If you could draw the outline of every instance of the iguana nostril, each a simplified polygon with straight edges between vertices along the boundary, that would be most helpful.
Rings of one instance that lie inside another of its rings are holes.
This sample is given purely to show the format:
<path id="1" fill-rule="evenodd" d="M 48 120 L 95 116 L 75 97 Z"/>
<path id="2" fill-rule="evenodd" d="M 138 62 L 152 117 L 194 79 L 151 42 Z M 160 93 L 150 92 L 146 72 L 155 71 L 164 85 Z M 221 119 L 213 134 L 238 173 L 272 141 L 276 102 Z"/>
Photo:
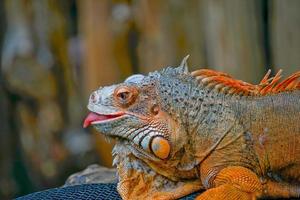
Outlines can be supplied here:
<path id="1" fill-rule="evenodd" d="M 151 149 L 154 154 L 158 157 L 162 159 L 166 159 L 169 156 L 170 152 L 170 145 L 168 141 L 164 138 L 160 136 L 154 137 L 151 143 Z"/>
<path id="2" fill-rule="evenodd" d="M 97 103 L 99 98 L 99 95 L 95 92 L 93 92 L 90 97 L 91 102 L 93 103 Z"/>

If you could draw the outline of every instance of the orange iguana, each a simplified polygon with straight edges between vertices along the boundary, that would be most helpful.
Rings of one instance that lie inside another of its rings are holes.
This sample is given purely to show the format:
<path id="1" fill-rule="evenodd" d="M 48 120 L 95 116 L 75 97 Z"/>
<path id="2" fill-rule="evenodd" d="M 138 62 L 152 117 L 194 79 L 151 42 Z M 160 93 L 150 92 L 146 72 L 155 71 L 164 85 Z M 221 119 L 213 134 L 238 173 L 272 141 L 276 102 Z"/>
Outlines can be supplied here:
<path id="1" fill-rule="evenodd" d="M 92 125 L 101 133 L 117 141 L 113 151 L 114 163 L 117 167 L 119 179 L 118 186 L 118 191 L 123 199 L 175 199 L 202 189 L 206 190 L 196 199 L 235 199 L 239 200 L 266 197 L 280 198 L 285 197 L 300 197 L 300 84 L 298 80 L 300 76 L 300 71 L 281 81 L 281 70 L 274 77 L 270 77 L 270 70 L 258 85 L 254 85 L 235 79 L 224 73 L 206 69 L 199 70 L 189 73 L 185 57 L 178 68 L 168 67 L 160 71 L 153 72 L 146 76 L 142 75 L 132 75 L 122 83 L 100 88 L 90 96 L 88 108 L 91 112 L 83 123 L 85 127 Z"/>

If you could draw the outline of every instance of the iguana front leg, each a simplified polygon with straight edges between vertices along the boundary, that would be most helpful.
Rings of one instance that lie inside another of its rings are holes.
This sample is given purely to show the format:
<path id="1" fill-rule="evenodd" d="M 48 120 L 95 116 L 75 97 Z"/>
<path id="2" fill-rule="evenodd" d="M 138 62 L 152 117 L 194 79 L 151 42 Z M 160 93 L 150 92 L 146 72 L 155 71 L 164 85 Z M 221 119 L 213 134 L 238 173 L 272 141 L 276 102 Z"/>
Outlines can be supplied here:
<path id="1" fill-rule="evenodd" d="M 233 200 L 248 200 L 255 199 L 260 196 L 261 196 L 262 192 L 262 185 L 259 179 L 255 173 L 250 170 L 246 168 L 237 166 L 228 167 L 220 171 L 215 178 L 213 182 L 214 188 L 209 189 L 200 195 L 195 199 L 200 200 L 216 200 L 220 199 Z"/>

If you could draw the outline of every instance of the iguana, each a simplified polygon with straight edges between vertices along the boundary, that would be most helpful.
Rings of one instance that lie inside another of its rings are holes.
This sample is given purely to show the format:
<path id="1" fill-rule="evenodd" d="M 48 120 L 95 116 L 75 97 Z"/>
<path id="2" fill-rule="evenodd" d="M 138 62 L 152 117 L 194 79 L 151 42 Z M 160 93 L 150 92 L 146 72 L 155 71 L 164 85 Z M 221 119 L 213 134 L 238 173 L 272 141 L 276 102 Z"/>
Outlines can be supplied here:
<path id="1" fill-rule="evenodd" d="M 284 197 L 300 197 L 300 94 L 299 71 L 281 81 L 281 69 L 274 77 L 270 77 L 270 70 L 259 84 L 255 85 L 234 79 L 226 73 L 205 69 L 189 72 L 187 65 L 187 56 L 177 68 L 169 67 L 144 75 L 132 75 L 122 83 L 100 88 L 91 94 L 89 101 L 88 108 L 91 112 L 85 120 L 84 127 L 92 125 L 107 137 L 116 139 L 116 144 L 113 150 L 114 160 L 119 175 L 118 191 L 123 199 L 176 199 L 199 190 L 206 189 L 196 199 L 203 199 L 255 199 L 263 197 L 279 198 Z"/>

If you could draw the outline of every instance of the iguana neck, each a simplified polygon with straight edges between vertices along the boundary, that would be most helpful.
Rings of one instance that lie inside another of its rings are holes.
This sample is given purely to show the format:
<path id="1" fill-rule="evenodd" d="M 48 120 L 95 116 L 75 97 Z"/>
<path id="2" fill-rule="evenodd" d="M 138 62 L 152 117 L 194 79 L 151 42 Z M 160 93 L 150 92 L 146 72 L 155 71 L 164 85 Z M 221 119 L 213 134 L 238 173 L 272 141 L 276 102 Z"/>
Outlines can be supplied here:
<path id="1" fill-rule="evenodd" d="M 208 87 L 200 84 L 197 81 L 194 77 L 185 77 L 185 79 L 180 81 L 176 79 L 168 78 L 170 79 L 162 79 L 160 82 L 160 88 L 158 89 L 159 95 L 157 95 L 163 99 L 162 104 L 163 109 L 168 113 L 179 123 L 183 126 L 186 131 L 186 134 L 190 136 L 194 135 L 200 129 L 202 125 L 206 126 L 206 124 L 214 123 L 218 121 L 218 116 L 223 111 L 228 109 L 227 105 L 233 100 L 238 97 L 231 96 L 227 96 L 214 90 L 209 89 Z"/>
<path id="2" fill-rule="evenodd" d="M 179 82 L 178 80 L 170 78 L 171 79 L 164 79 L 160 82 L 161 88 L 159 96 L 164 99 L 164 103 L 163 107 L 181 126 L 185 130 L 186 140 L 186 144 L 182 147 L 185 153 L 181 159 L 183 161 L 179 168 L 183 170 L 188 170 L 199 164 L 209 153 L 213 151 L 225 136 L 230 133 L 232 128 L 238 123 L 236 118 L 230 106 L 235 101 L 239 101 L 240 97 L 232 95 L 226 95 L 203 85 L 199 84 L 195 78 L 191 77 L 186 77 L 183 81 Z"/>
<path id="3" fill-rule="evenodd" d="M 192 111 L 200 110 L 203 100 L 209 91 L 202 89 L 197 85 L 199 85 L 193 77 L 186 76 L 183 80 L 175 79 L 171 77 L 161 78 L 158 88 L 158 95 L 161 99 L 162 105 L 162 109 L 169 113 L 171 117 L 183 126 L 187 133 L 190 133 L 189 128 L 191 123 L 193 123 L 193 119 L 198 113 Z"/>

